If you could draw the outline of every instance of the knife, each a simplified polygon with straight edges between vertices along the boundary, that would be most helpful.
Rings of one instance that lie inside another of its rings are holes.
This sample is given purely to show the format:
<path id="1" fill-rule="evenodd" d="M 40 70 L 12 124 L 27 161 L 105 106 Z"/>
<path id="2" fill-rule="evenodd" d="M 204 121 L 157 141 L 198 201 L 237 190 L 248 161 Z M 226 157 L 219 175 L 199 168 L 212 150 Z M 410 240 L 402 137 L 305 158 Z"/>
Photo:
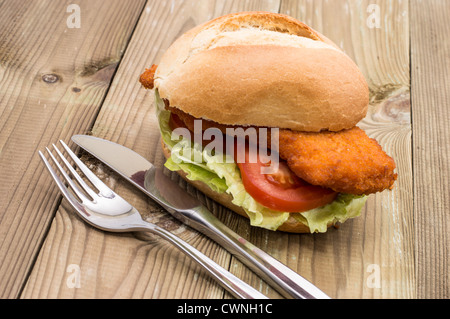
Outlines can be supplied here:
<path id="1" fill-rule="evenodd" d="M 287 298 L 306 299 L 330 299 L 327 295 L 307 280 L 227 227 L 218 219 L 197 199 L 190 195 L 175 182 L 165 175 L 161 169 L 156 167 L 142 156 L 130 149 L 110 141 L 87 135 L 75 135 L 71 139 L 79 146 L 108 166 L 163 207 L 172 215 L 185 224 L 204 234 L 218 243 L 251 269 L 282 295 Z"/>

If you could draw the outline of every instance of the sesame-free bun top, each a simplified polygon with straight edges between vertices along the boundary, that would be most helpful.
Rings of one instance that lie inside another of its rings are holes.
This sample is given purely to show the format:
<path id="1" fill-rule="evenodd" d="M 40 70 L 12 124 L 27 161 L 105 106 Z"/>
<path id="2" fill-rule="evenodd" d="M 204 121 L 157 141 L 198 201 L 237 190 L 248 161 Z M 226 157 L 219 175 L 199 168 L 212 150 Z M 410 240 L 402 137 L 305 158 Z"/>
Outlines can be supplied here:
<path id="1" fill-rule="evenodd" d="M 223 16 L 196 27 L 184 34 L 174 42 L 161 59 L 155 74 L 154 84 L 161 97 L 168 100 L 171 105 L 195 117 L 211 120 L 222 124 L 252 126 L 275 127 L 303 131 L 319 131 L 324 130 L 337 131 L 355 126 L 366 114 L 369 101 L 368 87 L 364 77 L 354 62 L 331 41 L 306 25 L 286 15 L 263 12 L 243 12 Z"/>

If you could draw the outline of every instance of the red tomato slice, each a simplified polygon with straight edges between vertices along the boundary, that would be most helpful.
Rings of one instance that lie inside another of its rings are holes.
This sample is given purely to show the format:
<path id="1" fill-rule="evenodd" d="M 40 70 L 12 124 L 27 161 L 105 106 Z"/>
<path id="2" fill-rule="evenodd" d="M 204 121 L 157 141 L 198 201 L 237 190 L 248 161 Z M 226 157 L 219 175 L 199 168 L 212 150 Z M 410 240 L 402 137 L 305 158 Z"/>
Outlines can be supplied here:
<path id="1" fill-rule="evenodd" d="M 240 170 L 244 186 L 247 192 L 260 204 L 273 210 L 285 212 L 301 212 L 320 207 L 332 202 L 338 194 L 332 190 L 309 184 L 298 177 L 291 171 L 286 162 L 280 160 L 279 167 L 275 173 L 271 174 L 262 174 L 260 168 L 271 165 L 262 163 L 259 159 L 257 163 L 248 163 L 249 153 L 249 148 L 245 148 L 247 161 L 244 163 L 237 163 Z"/>
<path id="2" fill-rule="evenodd" d="M 171 113 L 170 115 L 169 122 L 169 126 L 172 131 L 178 128 L 187 128 L 183 121 L 175 114 Z"/>

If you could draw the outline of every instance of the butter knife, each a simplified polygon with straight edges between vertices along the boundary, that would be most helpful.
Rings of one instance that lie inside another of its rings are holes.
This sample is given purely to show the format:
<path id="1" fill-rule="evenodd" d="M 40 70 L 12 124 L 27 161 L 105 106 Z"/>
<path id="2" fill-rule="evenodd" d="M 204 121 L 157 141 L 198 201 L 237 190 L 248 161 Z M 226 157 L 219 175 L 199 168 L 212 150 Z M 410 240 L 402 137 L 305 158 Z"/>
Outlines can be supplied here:
<path id="1" fill-rule="evenodd" d="M 219 220 L 197 199 L 191 196 L 176 183 L 163 173 L 161 169 L 156 167 L 142 156 L 130 149 L 110 141 L 87 135 L 75 135 L 71 139 L 79 146 L 108 166 L 159 204 L 163 207 L 172 215 L 183 223 L 204 234 L 215 241 L 236 257 L 257 274 L 282 295 L 287 298 L 306 299 L 330 299 L 327 295 L 307 280 L 230 229 Z"/>

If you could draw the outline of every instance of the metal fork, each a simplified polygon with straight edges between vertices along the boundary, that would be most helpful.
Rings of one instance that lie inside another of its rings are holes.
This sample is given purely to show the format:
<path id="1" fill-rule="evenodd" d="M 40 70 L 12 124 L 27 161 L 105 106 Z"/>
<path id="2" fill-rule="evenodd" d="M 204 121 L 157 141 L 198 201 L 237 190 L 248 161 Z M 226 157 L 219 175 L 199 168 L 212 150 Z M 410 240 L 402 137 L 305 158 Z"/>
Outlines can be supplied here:
<path id="1" fill-rule="evenodd" d="M 39 150 L 39 154 L 64 197 L 72 206 L 81 218 L 93 226 L 105 231 L 116 232 L 147 231 L 160 236 L 171 243 L 197 262 L 201 266 L 228 291 L 237 298 L 250 299 L 267 299 L 267 297 L 217 264 L 198 250 L 166 230 L 154 224 L 144 221 L 138 210 L 104 184 L 71 150 L 64 142 L 60 141 L 66 152 L 73 161 L 97 190 L 99 192 L 94 191 L 82 178 L 57 147 L 53 143 L 53 148 L 66 168 L 65 170 L 50 150 L 46 148 L 49 156 L 67 184 L 61 179 L 43 153 Z M 72 177 L 69 176 L 68 171 Z"/>

